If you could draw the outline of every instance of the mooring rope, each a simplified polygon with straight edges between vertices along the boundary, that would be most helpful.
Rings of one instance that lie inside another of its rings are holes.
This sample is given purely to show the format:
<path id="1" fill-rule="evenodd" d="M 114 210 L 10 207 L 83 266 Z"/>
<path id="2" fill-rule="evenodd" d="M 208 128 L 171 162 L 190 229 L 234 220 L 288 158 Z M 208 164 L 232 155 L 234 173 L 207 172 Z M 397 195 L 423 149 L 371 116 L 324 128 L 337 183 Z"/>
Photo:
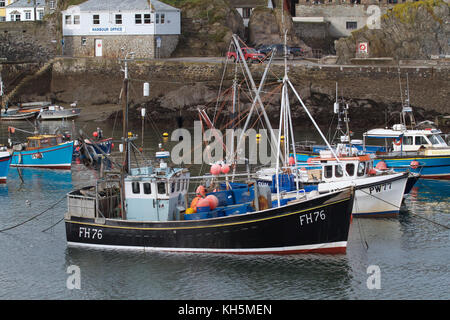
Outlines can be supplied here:
<path id="1" fill-rule="evenodd" d="M 67 197 L 66 196 L 65 194 L 63 197 L 51 206 L 45 210 L 36 215 L 35 215 L 28 219 L 20 223 L 10 227 L 2 229 L 0 231 L 1 232 L 7 231 L 18 227 L 25 224 L 26 223 L 33 220 L 47 212 L 52 209 L 63 200 Z"/>
<path id="2" fill-rule="evenodd" d="M 450 229 L 450 227 L 446 225 L 444 225 L 440 223 L 430 219 L 426 218 L 414 213 L 410 212 L 411 214 L 412 215 L 423 219 L 435 224 L 443 227 L 447 229 Z M 390 203 L 389 202 L 377 197 L 362 190 L 359 190 L 377 199 L 393 206 L 399 209 L 400 209 L 400 207 L 394 204 Z M 442 197 L 439 202 L 442 201 L 443 197 Z"/>

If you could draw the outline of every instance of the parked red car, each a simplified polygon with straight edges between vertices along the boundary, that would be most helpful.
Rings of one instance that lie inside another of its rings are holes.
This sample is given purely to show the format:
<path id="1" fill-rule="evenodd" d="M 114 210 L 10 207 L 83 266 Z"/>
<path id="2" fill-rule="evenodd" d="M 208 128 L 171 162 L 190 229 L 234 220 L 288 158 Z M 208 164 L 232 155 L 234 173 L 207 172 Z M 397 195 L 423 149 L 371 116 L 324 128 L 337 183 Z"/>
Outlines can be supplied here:
<path id="1" fill-rule="evenodd" d="M 245 60 L 248 62 L 258 62 L 258 63 L 264 60 L 266 56 L 264 54 L 260 53 L 255 49 L 250 47 L 243 47 L 241 49 L 244 55 Z M 234 51 L 231 51 L 227 52 L 227 58 L 232 60 L 234 62 L 239 60 L 238 53 Z"/>

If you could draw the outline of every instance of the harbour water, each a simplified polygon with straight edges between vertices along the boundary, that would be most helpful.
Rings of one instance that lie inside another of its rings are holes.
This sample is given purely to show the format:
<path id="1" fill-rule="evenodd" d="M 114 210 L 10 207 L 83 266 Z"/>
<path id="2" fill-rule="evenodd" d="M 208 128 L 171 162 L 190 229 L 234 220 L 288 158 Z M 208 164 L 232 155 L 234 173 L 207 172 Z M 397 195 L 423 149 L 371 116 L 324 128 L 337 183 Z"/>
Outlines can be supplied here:
<path id="1" fill-rule="evenodd" d="M 39 214 L 43 214 L 24 224 L 0 233 L 0 299 L 79 299 L 86 300 L 109 299 L 180 299 L 184 300 L 211 299 L 303 300 L 308 299 L 450 299 L 450 253 L 449 236 L 450 216 L 450 182 L 426 180 L 420 180 L 406 197 L 400 215 L 394 218 L 374 219 L 353 219 L 350 230 L 347 253 L 342 255 L 320 255 L 316 254 L 277 256 L 196 254 L 127 252 L 68 248 L 66 244 L 64 224 L 60 222 L 66 210 L 65 194 L 74 188 L 92 184 L 99 173 L 75 163 L 72 170 L 63 172 L 43 170 L 11 168 L 6 185 L 0 187 L 0 230 L 12 227 Z M 113 128 L 102 123 L 76 123 L 88 133 L 101 126 L 106 137 L 113 133 Z M 80 288 L 70 289 L 67 284 L 72 265 L 80 269 Z M 146 152 L 153 153 L 161 140 L 149 132 L 145 139 Z M 7 143 L 7 123 L 0 123 L 0 143 Z M 373 270 L 379 270 L 379 286 L 373 286 Z M 115 128 L 113 137 L 120 138 L 121 132 Z M 14 123 L 25 128 L 29 125 Z"/>

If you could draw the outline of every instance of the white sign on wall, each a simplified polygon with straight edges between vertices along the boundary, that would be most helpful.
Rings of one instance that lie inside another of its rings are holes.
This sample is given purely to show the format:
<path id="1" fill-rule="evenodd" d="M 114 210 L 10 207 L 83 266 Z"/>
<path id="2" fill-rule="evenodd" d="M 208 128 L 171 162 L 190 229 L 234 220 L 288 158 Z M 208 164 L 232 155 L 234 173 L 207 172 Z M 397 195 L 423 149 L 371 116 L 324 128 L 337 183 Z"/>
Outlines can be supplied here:
<path id="1" fill-rule="evenodd" d="M 119 26 L 121 27 L 92 27 L 90 30 L 91 33 L 124 33 L 125 31 L 125 27 Z"/>
<path id="2" fill-rule="evenodd" d="M 358 48 L 358 52 L 361 53 L 368 53 L 368 43 L 366 42 L 360 42 Z"/>

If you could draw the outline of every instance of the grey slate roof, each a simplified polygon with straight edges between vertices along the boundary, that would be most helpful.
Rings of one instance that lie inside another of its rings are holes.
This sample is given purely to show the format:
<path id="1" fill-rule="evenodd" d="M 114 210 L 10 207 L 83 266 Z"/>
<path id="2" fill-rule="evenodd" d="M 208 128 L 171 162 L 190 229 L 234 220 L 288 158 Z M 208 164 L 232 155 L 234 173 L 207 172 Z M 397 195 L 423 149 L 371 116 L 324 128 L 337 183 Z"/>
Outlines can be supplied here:
<path id="1" fill-rule="evenodd" d="M 79 5 L 80 11 L 118 11 L 143 10 L 147 10 L 150 8 L 149 1 L 155 11 L 178 11 L 178 9 L 168 5 L 160 1 L 154 0 L 93 0 L 89 0 Z"/>
<path id="2" fill-rule="evenodd" d="M 34 6 L 33 0 L 19 0 L 7 6 L 7 8 L 33 8 Z M 36 0 L 36 6 L 39 7 L 44 7 L 45 5 L 45 0 Z"/>

